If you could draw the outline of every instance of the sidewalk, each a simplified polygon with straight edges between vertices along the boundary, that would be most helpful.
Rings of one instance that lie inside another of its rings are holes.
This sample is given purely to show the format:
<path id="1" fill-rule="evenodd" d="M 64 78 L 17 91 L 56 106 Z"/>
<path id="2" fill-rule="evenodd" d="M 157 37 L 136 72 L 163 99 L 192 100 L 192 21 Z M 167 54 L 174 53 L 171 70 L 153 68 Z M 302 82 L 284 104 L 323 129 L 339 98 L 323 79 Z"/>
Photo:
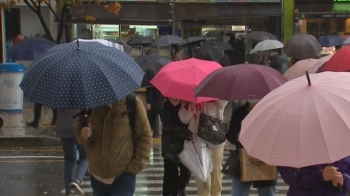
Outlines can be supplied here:
<path id="1" fill-rule="evenodd" d="M 30 122 L 33 118 L 33 112 L 34 104 L 25 99 L 24 104 L 23 112 L 20 114 L 10 114 L 2 112 L 0 113 L 0 117 L 3 119 L 4 123 L 3 127 L 0 130 L 0 139 L 21 138 L 23 141 L 23 138 L 40 138 L 44 137 L 56 140 L 55 136 L 54 127 L 50 126 L 52 115 L 51 109 L 47 107 L 43 107 L 42 114 L 40 121 L 40 125 L 38 129 L 33 128 L 26 125 L 25 122 Z"/>

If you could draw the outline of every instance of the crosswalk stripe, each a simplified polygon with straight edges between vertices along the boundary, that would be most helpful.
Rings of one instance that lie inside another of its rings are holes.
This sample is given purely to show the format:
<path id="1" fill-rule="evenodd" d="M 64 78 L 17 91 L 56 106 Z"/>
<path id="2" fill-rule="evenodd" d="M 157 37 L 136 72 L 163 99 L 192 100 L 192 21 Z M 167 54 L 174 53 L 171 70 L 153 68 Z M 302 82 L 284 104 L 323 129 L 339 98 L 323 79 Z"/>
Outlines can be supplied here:
<path id="1" fill-rule="evenodd" d="M 146 169 L 141 172 L 137 177 L 135 193 L 134 196 L 151 196 L 162 195 L 163 177 L 164 165 L 163 161 L 163 157 L 161 157 L 160 148 L 157 146 L 155 146 L 152 151 L 150 161 Z M 276 190 L 276 196 L 285 196 L 287 192 L 289 187 L 283 181 L 280 176 L 278 176 Z M 231 196 L 231 178 L 224 175 L 223 180 L 223 185 L 222 196 Z M 190 182 L 186 188 L 187 196 L 193 196 L 197 195 L 197 190 L 195 182 L 194 176 L 192 176 Z M 92 196 L 92 191 L 91 184 L 89 178 L 84 178 L 84 180 L 81 185 L 81 186 L 84 191 L 86 196 Z M 251 187 L 250 196 L 258 196 L 257 189 Z M 228 158 L 229 152 L 225 151 L 224 156 L 225 161 Z M 64 190 L 61 192 L 64 193 Z"/>

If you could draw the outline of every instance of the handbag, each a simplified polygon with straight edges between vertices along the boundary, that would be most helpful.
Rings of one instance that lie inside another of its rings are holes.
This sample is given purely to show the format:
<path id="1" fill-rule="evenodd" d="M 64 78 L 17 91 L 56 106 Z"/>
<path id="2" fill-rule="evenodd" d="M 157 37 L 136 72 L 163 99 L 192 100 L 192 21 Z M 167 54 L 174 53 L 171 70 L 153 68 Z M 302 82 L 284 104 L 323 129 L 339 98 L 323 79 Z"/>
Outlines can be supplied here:
<path id="1" fill-rule="evenodd" d="M 265 181 L 273 180 L 277 180 L 277 167 L 268 165 L 262 161 L 253 157 L 249 156 L 244 148 L 240 148 L 239 150 L 239 154 L 241 173 L 241 181 L 244 182 Z"/>
<path id="2" fill-rule="evenodd" d="M 228 158 L 222 168 L 222 170 L 221 172 L 225 175 L 231 177 L 235 177 L 239 178 L 241 177 L 240 166 L 239 154 L 237 153 L 239 152 L 238 150 L 232 151 L 234 150 L 230 150 L 230 154 Z"/>
<path id="3" fill-rule="evenodd" d="M 222 120 L 221 119 L 210 116 L 204 113 L 201 113 L 199 117 L 199 122 L 198 131 L 197 133 L 198 137 L 215 145 L 223 144 L 221 143 L 225 142 L 226 137 L 226 134 L 228 130 L 228 124 L 226 123 Z M 218 112 L 218 117 L 219 115 L 219 110 Z"/>

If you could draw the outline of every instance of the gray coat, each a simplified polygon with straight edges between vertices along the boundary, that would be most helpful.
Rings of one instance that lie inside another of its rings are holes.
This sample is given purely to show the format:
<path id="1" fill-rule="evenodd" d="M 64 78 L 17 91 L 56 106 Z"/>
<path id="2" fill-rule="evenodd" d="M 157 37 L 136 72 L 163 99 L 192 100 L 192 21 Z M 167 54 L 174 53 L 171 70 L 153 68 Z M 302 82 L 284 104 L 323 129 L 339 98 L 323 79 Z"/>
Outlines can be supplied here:
<path id="1" fill-rule="evenodd" d="M 56 131 L 56 136 L 60 138 L 74 138 L 74 133 L 75 119 L 71 118 L 77 113 L 78 110 L 76 109 L 57 109 Z"/>

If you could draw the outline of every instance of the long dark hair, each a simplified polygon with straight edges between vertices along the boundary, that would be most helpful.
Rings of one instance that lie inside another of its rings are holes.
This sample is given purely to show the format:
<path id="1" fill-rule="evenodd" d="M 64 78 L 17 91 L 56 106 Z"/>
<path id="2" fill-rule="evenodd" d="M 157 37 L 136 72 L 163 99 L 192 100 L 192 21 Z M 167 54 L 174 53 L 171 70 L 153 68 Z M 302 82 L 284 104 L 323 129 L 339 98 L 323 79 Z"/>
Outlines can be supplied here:
<path id="1" fill-rule="evenodd" d="M 178 44 L 174 44 L 172 45 L 171 46 L 171 56 L 174 60 L 176 54 L 177 54 L 178 51 L 179 53 L 180 49 L 180 48 Z"/>

